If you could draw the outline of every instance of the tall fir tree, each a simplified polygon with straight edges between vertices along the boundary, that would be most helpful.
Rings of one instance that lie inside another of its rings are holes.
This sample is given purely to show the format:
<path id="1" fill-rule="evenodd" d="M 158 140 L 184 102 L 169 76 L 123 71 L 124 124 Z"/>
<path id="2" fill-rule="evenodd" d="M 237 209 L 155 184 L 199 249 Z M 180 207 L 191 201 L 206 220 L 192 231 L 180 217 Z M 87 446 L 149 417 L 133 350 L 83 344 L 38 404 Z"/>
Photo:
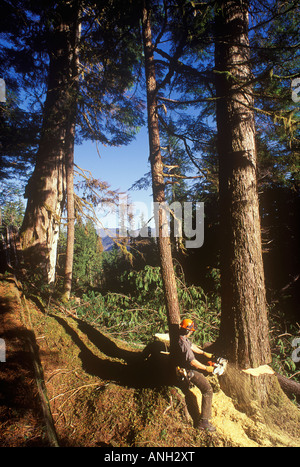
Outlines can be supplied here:
<path id="1" fill-rule="evenodd" d="M 144 0 L 142 10 L 142 21 L 143 39 L 145 59 L 145 65 L 147 100 L 148 125 L 149 141 L 149 155 L 151 167 L 152 179 L 153 201 L 158 204 L 159 208 L 157 213 L 156 228 L 158 232 L 158 246 L 160 259 L 161 271 L 164 289 L 170 338 L 170 347 L 172 356 L 175 351 L 178 337 L 180 320 L 180 312 L 176 281 L 173 264 L 170 239 L 167 232 L 165 232 L 167 222 L 166 217 L 166 211 L 164 207 L 166 201 L 165 190 L 165 184 L 161 151 L 160 144 L 160 139 L 157 96 L 158 86 L 156 78 L 156 72 L 154 60 L 152 31 L 151 22 L 151 2 L 148 0 Z"/>

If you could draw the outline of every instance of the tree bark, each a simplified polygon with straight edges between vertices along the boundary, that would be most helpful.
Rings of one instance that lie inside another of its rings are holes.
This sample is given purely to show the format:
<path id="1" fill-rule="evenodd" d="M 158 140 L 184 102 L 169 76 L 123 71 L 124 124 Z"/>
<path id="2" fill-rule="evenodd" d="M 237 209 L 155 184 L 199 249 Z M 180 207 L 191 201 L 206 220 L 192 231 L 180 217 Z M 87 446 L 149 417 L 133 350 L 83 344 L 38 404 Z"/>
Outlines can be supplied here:
<path id="1" fill-rule="evenodd" d="M 78 65 L 79 61 L 78 50 L 78 45 L 81 33 L 81 26 L 79 20 L 79 9 L 77 12 L 77 24 L 74 28 L 74 34 L 72 42 L 72 49 L 70 54 L 71 60 L 70 67 L 70 71 L 72 78 L 72 88 L 70 94 L 70 105 L 69 119 L 66 134 L 66 151 L 65 158 L 66 174 L 67 196 L 67 239 L 66 256 L 64 276 L 64 283 L 63 300 L 69 300 L 71 292 L 72 284 L 73 263 L 74 253 L 75 227 L 74 185 L 74 150 L 75 132 L 77 108 L 79 77 L 79 69 Z"/>
<path id="2" fill-rule="evenodd" d="M 58 5 L 54 15 L 52 34 L 49 41 L 49 55 L 50 59 L 47 92 L 43 116 L 43 124 L 35 169 L 31 178 L 28 183 L 25 194 L 28 200 L 21 232 L 21 239 L 25 259 L 32 269 L 39 269 L 48 283 L 53 283 L 55 279 L 55 273 L 60 221 L 65 200 L 66 192 L 65 148 L 66 129 L 69 121 L 70 105 L 70 89 L 72 89 L 72 78 L 69 67 L 71 59 L 70 55 L 71 51 L 70 42 L 72 35 L 72 30 L 76 23 L 73 12 L 73 2 L 67 5 L 63 4 Z"/>
<path id="3" fill-rule="evenodd" d="M 151 15 L 151 10 L 149 6 L 149 2 L 145 0 L 143 5 L 142 18 L 143 42 L 144 46 L 147 95 L 148 125 L 150 156 L 152 179 L 153 199 L 155 203 L 160 203 L 156 221 L 157 221 L 158 241 L 162 278 L 163 282 L 169 327 L 170 337 L 170 350 L 173 354 L 173 349 L 177 339 L 180 321 L 180 313 L 176 282 L 171 251 L 170 239 L 165 230 L 167 221 L 166 210 L 164 209 L 165 197 L 165 185 L 163 173 L 163 166 L 160 145 L 160 140 L 159 125 L 157 103 L 157 87 L 153 49 L 151 23 L 150 19 Z"/>
<path id="4" fill-rule="evenodd" d="M 231 0 L 218 2 L 216 24 L 215 67 L 217 102 L 217 115 L 221 228 L 221 287 L 222 309 L 219 341 L 231 362 L 243 368 L 254 367 L 271 362 L 271 356 L 268 335 L 269 329 L 268 324 L 261 242 L 261 236 L 256 171 L 255 126 L 253 108 L 253 95 L 250 83 L 251 75 L 248 30 L 248 0 Z"/>
<path id="5" fill-rule="evenodd" d="M 67 135 L 68 145 L 66 156 L 66 163 L 67 207 L 67 238 L 66 255 L 64 275 L 64 283 L 63 300 L 69 300 L 72 286 L 73 259 L 74 255 L 75 226 L 74 190 L 74 147 L 75 125 L 74 123 L 69 130 L 69 134 Z"/>

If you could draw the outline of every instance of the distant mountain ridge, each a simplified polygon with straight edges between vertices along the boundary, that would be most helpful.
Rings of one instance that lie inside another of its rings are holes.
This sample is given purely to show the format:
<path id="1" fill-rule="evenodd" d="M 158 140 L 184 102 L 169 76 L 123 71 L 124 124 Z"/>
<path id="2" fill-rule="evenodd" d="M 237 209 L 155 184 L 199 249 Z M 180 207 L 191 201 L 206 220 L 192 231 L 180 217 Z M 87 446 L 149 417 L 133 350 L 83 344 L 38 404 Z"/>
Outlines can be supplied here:
<path id="1" fill-rule="evenodd" d="M 114 243 L 113 239 L 117 237 L 118 235 L 119 229 L 115 228 L 106 228 L 104 229 L 102 228 L 97 230 L 97 233 L 101 238 L 103 249 L 103 251 L 110 251 L 113 247 Z M 131 236 L 135 238 L 139 235 L 140 229 L 133 230 L 134 234 L 134 235 Z M 155 231 L 155 228 L 151 228 L 151 234 L 154 238 Z"/>

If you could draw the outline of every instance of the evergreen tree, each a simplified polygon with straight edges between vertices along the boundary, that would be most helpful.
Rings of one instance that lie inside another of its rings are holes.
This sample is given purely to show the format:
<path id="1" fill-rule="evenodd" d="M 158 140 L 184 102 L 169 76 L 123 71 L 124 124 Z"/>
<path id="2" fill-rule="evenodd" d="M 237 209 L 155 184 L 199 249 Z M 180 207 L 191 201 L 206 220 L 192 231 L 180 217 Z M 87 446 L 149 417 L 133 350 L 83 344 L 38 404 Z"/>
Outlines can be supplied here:
<path id="1" fill-rule="evenodd" d="M 74 75 L 72 71 L 73 54 L 75 54 L 77 33 L 79 18 L 79 5 L 76 0 L 67 4 L 61 3 L 54 8 L 52 15 L 47 18 L 53 21 L 48 31 L 47 50 L 49 57 L 49 66 L 47 92 L 43 115 L 43 124 L 35 168 L 26 190 L 28 201 L 21 231 L 22 244 L 27 261 L 42 268 L 48 283 L 53 283 L 55 279 L 55 271 L 57 255 L 57 246 L 59 234 L 59 224 L 65 201 L 66 193 L 66 171 L 65 167 L 66 153 L 66 141 L 69 137 L 68 133 L 69 129 L 75 122 L 70 122 L 69 115 L 75 116 L 73 109 L 73 87 Z"/>
<path id="2" fill-rule="evenodd" d="M 24 24 L 30 24 L 19 32 L 22 39 L 18 39 L 11 23 L 7 33 L 13 42 L 5 56 L 7 63 L 10 56 L 16 55 L 20 60 L 21 50 L 26 52 L 26 57 L 32 56 L 32 66 L 26 82 L 33 84 L 33 75 L 39 88 L 43 87 L 42 83 L 47 83 L 47 96 L 43 110 L 43 124 L 34 173 L 29 182 L 26 192 L 28 202 L 22 232 L 24 247 L 28 246 L 29 259 L 33 258 L 43 267 L 48 282 L 54 281 L 59 219 L 66 199 L 67 173 L 70 181 L 72 176 L 74 137 L 78 141 L 87 138 L 110 144 L 116 145 L 128 143 L 133 137 L 142 121 L 142 105 L 129 90 L 134 84 L 138 52 L 136 36 L 137 29 L 132 26 L 132 14 L 125 10 L 119 1 L 95 4 L 87 1 L 57 2 L 51 0 L 42 3 L 33 1 L 26 2 L 24 14 Z M 80 42 L 76 40 L 79 21 L 82 25 L 82 36 Z M 17 6 L 10 15 L 11 20 L 20 14 L 21 9 Z M 66 280 L 66 287 L 70 288 L 70 280 Z M 74 216 L 70 214 L 70 228 Z M 71 199 L 72 188 L 69 189 L 69 199 Z M 70 277 L 70 270 L 65 274 Z M 77 71 L 73 64 L 77 64 Z"/>
<path id="3" fill-rule="evenodd" d="M 91 221 L 87 221 L 86 224 L 80 222 L 75 225 L 74 259 L 73 277 L 76 288 L 83 289 L 83 290 L 88 287 L 94 287 L 99 285 L 101 274 L 102 257 L 101 256 L 101 241 L 97 234 L 94 226 Z"/>
<path id="4" fill-rule="evenodd" d="M 0 20 L 1 41 L 0 56 L 0 76 L 5 81 L 6 97 L 6 102 L 0 102 L 0 175 L 1 179 L 13 177 L 26 180 L 35 162 L 35 155 L 38 144 L 39 133 L 41 126 L 41 115 L 40 106 L 35 106 L 37 97 L 44 81 L 44 72 L 38 65 L 42 56 L 42 44 L 37 45 L 35 41 L 36 35 L 36 22 L 34 16 L 27 16 L 26 10 L 32 2 L 24 0 L 17 0 L 13 3 L 6 1 L 2 2 L 1 9 L 2 14 Z M 35 61 L 32 52 L 35 46 Z M 31 80 L 34 75 L 35 81 Z"/>
<path id="5" fill-rule="evenodd" d="M 248 18 L 248 4 L 232 1 L 218 4 L 219 10 L 216 22 L 216 80 L 219 167 L 221 224 L 222 239 L 221 252 L 222 313 L 220 336 L 224 349 L 231 360 L 244 368 L 258 366 L 271 361 L 268 337 L 268 327 L 261 245 L 261 237 L 256 175 L 256 155 L 252 89 L 249 84 L 251 73 L 249 61 Z"/>
<path id="6" fill-rule="evenodd" d="M 8 182 L 4 181 L 0 183 L 0 203 L 1 207 L 0 214 L 0 225 L 10 226 L 11 225 L 18 227 L 20 226 L 23 220 L 24 213 L 24 209 L 23 198 L 21 190 L 17 187 Z"/>
<path id="7" fill-rule="evenodd" d="M 159 204 L 159 209 L 157 215 L 156 227 L 158 232 L 158 246 L 160 258 L 161 271 L 164 290 L 169 328 L 171 353 L 173 353 L 178 337 L 180 318 L 180 312 L 178 296 L 171 251 L 170 239 L 163 230 L 166 223 L 166 213 L 164 206 L 166 200 L 165 195 L 165 184 L 161 151 L 160 144 L 160 140 L 157 97 L 158 85 L 156 78 L 156 72 L 154 60 L 151 21 L 151 4 L 148 0 L 144 0 L 143 5 L 142 16 L 143 39 L 145 58 L 145 65 L 148 119 L 149 147 L 152 178 L 153 201 Z"/>

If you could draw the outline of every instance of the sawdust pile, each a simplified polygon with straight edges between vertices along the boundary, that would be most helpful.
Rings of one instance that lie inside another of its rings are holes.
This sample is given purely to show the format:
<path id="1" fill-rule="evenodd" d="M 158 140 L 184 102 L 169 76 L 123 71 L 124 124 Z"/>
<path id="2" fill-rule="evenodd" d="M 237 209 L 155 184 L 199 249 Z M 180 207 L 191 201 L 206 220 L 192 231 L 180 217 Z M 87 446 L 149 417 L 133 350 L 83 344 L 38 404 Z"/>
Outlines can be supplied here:
<path id="1" fill-rule="evenodd" d="M 300 441 L 292 438 L 275 428 L 269 428 L 257 414 L 256 417 L 251 418 L 244 413 L 237 410 L 231 398 L 225 395 L 221 389 L 214 393 L 212 415 L 212 422 L 216 429 L 217 436 L 223 445 L 234 447 L 297 447 L 300 445 Z M 201 393 L 195 386 L 191 390 L 197 399 L 198 406 L 201 407 Z"/>

